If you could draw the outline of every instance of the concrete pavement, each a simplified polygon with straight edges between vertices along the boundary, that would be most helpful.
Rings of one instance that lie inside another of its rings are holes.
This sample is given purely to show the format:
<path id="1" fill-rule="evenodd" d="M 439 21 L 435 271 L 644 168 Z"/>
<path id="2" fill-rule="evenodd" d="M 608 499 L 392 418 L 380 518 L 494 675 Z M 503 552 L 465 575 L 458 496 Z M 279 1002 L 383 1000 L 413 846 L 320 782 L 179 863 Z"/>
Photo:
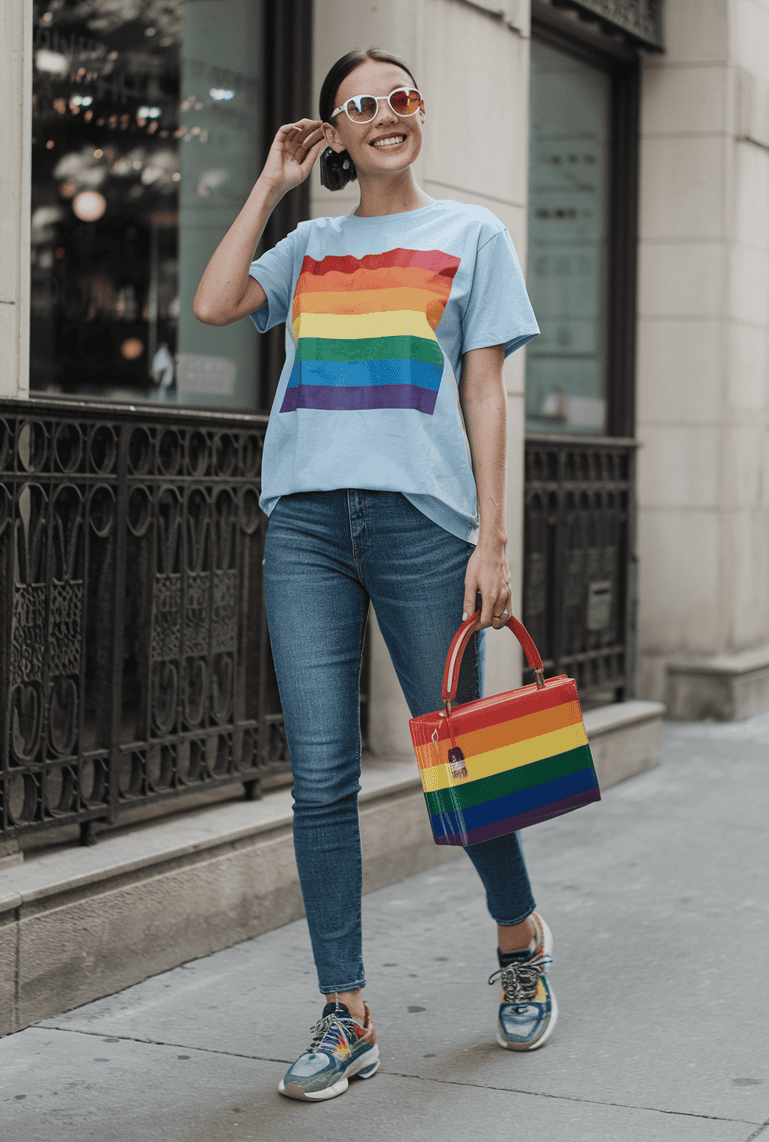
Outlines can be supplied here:
<path id="1" fill-rule="evenodd" d="M 528 1056 L 503 1051 L 494 1044 L 496 990 L 485 985 L 494 961 L 494 935 L 472 866 L 462 853 L 435 868 L 370 894 L 364 900 L 368 998 L 374 1012 L 383 1063 L 369 1082 L 353 1081 L 346 1095 L 319 1106 L 292 1102 L 274 1092 L 284 1069 L 305 1046 L 309 1028 L 320 1012 L 305 922 L 297 921 L 0 1040 L 0 1129 L 4 1142 L 141 1142 L 152 1137 L 169 1142 L 290 1142 L 307 1137 L 322 1142 L 361 1136 L 371 1142 L 522 1138 L 556 1142 L 769 1142 L 769 1027 L 766 1017 L 769 969 L 769 713 L 742 723 L 665 726 L 662 765 L 608 790 L 601 803 L 526 831 L 524 841 L 537 902 L 555 934 L 553 981 L 562 1014 L 547 1047 Z"/>

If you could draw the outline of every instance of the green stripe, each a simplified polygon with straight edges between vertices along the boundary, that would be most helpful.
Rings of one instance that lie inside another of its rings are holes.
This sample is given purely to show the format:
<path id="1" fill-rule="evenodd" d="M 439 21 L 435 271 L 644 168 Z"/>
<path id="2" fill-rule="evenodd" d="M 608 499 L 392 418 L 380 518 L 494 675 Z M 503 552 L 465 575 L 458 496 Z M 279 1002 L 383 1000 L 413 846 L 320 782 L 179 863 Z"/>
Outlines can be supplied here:
<path id="1" fill-rule="evenodd" d="M 436 341 L 414 336 L 405 335 L 385 337 L 352 339 L 332 338 L 300 337 L 296 349 L 295 360 L 323 361 L 344 363 L 369 362 L 387 360 L 414 360 L 443 366 L 444 360 L 442 350 Z"/>
<path id="2" fill-rule="evenodd" d="M 424 793 L 430 814 L 473 807 L 512 793 L 531 788 L 543 783 L 593 766 L 589 745 L 584 745 L 543 760 L 514 768 L 499 774 L 456 785 L 452 788 Z"/>

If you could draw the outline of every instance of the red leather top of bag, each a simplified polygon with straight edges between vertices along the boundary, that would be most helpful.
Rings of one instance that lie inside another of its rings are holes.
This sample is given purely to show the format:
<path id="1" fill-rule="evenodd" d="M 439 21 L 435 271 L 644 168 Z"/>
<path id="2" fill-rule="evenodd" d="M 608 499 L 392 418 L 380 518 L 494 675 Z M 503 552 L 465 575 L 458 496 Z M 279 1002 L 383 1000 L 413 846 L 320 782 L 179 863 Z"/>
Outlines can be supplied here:
<path id="1" fill-rule="evenodd" d="M 575 679 L 563 675 L 546 680 L 544 689 L 532 684 L 468 703 L 452 706 L 451 719 L 456 734 L 471 732 L 515 718 L 542 711 L 577 700 L 577 692 Z M 432 739 L 432 734 L 437 727 L 440 738 L 448 736 L 445 710 L 431 712 L 411 719 L 409 723 L 414 746 L 428 744 Z"/>

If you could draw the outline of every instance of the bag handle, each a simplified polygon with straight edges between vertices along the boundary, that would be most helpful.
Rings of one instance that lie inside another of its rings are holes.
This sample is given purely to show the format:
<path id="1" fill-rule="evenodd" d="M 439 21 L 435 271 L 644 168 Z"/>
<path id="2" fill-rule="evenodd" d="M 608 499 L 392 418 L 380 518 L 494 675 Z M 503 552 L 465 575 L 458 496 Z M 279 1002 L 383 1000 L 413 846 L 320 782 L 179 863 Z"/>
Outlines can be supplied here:
<path id="1" fill-rule="evenodd" d="M 480 627 L 480 610 L 471 615 L 460 627 L 453 638 L 447 655 L 443 679 L 442 698 L 446 706 L 446 714 L 449 715 L 456 693 L 460 668 L 463 655 L 472 634 Z M 505 624 L 517 638 L 525 653 L 528 665 L 534 672 L 537 686 L 540 690 L 545 686 L 542 662 L 540 655 L 531 637 L 525 627 L 512 615 Z"/>

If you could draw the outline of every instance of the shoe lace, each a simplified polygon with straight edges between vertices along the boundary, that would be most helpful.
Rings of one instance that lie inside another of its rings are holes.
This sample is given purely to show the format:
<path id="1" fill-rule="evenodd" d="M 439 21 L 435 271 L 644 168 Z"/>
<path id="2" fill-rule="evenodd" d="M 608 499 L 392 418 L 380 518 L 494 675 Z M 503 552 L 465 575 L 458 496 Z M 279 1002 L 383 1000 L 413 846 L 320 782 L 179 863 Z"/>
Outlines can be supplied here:
<path id="1" fill-rule="evenodd" d="M 332 1051 L 341 1044 L 352 1045 L 356 1039 L 355 1026 L 352 1018 L 348 1018 L 334 1011 L 323 1017 L 315 1024 L 311 1031 L 311 1041 L 309 1050 Z"/>
<path id="2" fill-rule="evenodd" d="M 525 961 L 516 961 L 505 967 L 499 969 L 489 977 L 488 983 L 492 984 L 497 980 L 501 980 L 505 1003 L 518 1004 L 534 1001 L 537 992 L 540 978 L 551 961 L 551 957 L 546 955 L 537 955 Z"/>

